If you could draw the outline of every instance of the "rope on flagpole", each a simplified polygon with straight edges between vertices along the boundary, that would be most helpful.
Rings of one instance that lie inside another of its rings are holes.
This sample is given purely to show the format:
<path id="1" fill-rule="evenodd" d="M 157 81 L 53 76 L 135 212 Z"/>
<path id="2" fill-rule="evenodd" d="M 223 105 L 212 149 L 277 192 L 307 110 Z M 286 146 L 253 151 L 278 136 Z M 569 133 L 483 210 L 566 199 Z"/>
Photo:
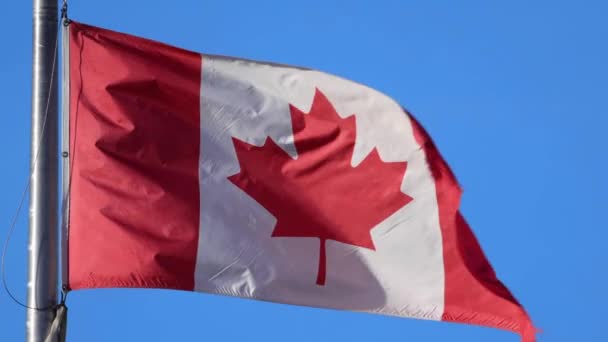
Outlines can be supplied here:
<path id="1" fill-rule="evenodd" d="M 63 0 L 61 10 L 61 21 L 63 26 L 67 26 L 69 25 L 71 21 L 68 16 L 68 4 L 67 0 Z"/>
<path id="2" fill-rule="evenodd" d="M 20 214 L 31 186 L 31 181 L 35 167 L 32 167 L 27 181 L 20 196 L 19 202 L 12 219 L 9 227 L 9 231 L 5 240 L 2 250 L 2 254 L 0 258 L 0 270 L 3 288 L 9 297 L 17 304 L 24 308 L 39 311 L 52 311 L 65 304 L 66 295 L 61 292 L 61 297 L 60 304 L 43 307 L 33 307 L 26 304 L 19 300 L 12 292 L 9 287 L 7 282 L 6 265 L 6 254 Z M 37 138 L 36 151 L 33 164 L 37 165 L 39 159 L 41 142 L 47 130 L 47 122 L 51 93 L 50 89 L 56 76 L 57 62 L 58 34 L 54 44 L 54 55 L 50 78 L 48 94 L 46 100 L 41 132 Z M 67 14 L 67 0 L 63 0 L 62 11 L 62 19 L 64 23 L 70 23 Z"/>

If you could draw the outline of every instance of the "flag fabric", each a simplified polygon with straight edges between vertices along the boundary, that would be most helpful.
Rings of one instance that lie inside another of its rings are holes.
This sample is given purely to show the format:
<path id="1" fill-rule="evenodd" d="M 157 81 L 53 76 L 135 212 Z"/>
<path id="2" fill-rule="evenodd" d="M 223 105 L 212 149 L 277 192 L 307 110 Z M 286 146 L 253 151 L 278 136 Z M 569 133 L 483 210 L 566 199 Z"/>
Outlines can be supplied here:
<path id="1" fill-rule="evenodd" d="M 196 291 L 298 305 L 367 312 L 406 317 L 476 324 L 516 331 L 527 341 L 534 341 L 534 328 L 524 309 L 498 279 L 459 210 L 461 190 L 452 172 L 421 125 L 394 100 L 368 87 L 323 72 L 289 66 L 225 57 L 203 55 L 133 36 L 73 22 L 69 26 L 69 149 L 67 257 L 67 286 L 70 290 L 111 287 L 160 288 Z"/>

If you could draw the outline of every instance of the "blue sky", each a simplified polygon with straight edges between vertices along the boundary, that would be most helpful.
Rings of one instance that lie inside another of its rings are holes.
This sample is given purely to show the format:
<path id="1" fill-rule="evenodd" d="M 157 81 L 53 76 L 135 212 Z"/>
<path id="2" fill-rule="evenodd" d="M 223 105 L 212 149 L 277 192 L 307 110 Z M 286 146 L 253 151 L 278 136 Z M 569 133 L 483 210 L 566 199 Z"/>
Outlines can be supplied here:
<path id="1" fill-rule="evenodd" d="M 608 188 L 605 131 L 608 127 L 608 44 L 607 2 L 600 1 L 395 1 L 206 1 L 184 0 L 163 1 L 72 1 L 69 15 L 82 22 L 148 37 L 192 50 L 306 66 L 344 76 L 383 91 L 413 112 L 433 137 L 465 189 L 462 209 L 498 275 L 527 309 L 543 332 L 538 341 L 601 341 L 606 339 L 608 293 L 606 289 Z M 487 328 L 273 304 L 185 292 L 146 290 L 87 290 L 69 294 L 69 341 L 360 341 L 519 341 L 515 334 Z M 4 48 L 0 54 L 0 94 L 3 103 L 0 148 L 5 160 L 0 172 L 0 234 L 4 238 L 29 171 L 29 137 L 31 57 L 31 2 L 9 1 L 3 5 L 4 17 L 0 24 Z M 8 283 L 18 297 L 25 300 L 27 210 L 23 210 L 7 257 Z M 25 311 L 0 293 L 0 341 L 22 341 L 25 327 Z"/>

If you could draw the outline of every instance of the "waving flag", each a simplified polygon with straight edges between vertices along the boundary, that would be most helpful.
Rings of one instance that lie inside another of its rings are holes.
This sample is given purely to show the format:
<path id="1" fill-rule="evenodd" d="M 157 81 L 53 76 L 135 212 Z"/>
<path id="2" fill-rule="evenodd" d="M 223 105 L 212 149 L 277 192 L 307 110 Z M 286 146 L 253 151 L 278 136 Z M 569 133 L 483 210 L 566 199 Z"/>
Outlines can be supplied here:
<path id="1" fill-rule="evenodd" d="M 492 326 L 519 332 L 526 341 L 534 341 L 534 328 L 523 308 L 499 281 L 458 209 L 461 192 L 454 176 L 423 128 L 394 100 L 368 87 L 319 71 L 225 57 L 201 55 L 148 40 L 72 22 L 69 28 L 69 212 L 67 284 L 70 289 L 117 287 L 182 289 L 284 303 Z"/>

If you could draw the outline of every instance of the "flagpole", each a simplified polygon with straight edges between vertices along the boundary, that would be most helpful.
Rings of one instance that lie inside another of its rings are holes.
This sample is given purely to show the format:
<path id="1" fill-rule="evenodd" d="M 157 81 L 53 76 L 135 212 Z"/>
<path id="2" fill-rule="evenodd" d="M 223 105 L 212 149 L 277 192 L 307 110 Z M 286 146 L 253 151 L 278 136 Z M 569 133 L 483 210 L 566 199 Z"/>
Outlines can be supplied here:
<path id="1" fill-rule="evenodd" d="M 58 5 L 56 0 L 33 0 L 33 39 L 31 137 L 31 177 L 29 223 L 28 302 L 26 337 L 27 342 L 40 342 L 45 340 L 55 315 L 57 302 L 58 267 L 57 226 L 58 178 L 57 167 L 58 163 L 57 88 L 57 43 Z"/>

